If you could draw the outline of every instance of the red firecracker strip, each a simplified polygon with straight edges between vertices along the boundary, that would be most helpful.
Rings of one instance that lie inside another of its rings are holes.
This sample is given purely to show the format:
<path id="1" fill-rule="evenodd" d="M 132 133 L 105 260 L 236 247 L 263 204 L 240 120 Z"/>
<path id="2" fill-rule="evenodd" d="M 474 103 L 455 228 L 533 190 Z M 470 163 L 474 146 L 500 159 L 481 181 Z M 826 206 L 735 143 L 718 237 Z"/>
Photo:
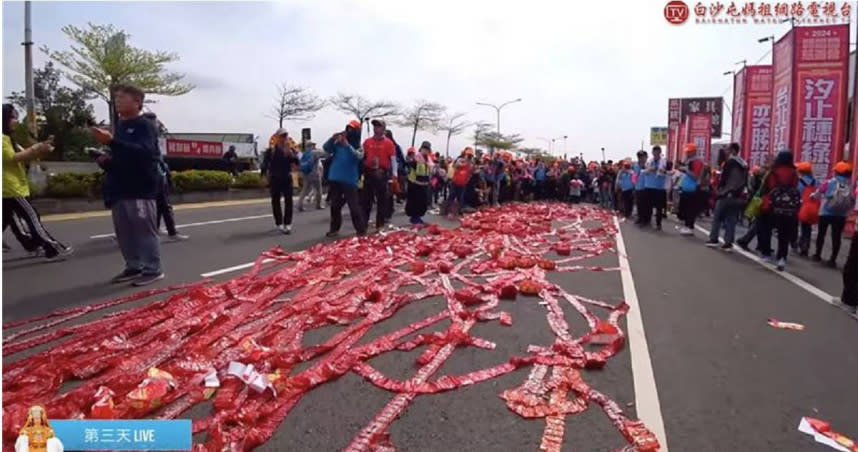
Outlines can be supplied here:
<path id="1" fill-rule="evenodd" d="M 544 418 L 546 423 L 540 449 L 557 452 L 563 446 L 565 419 L 597 404 L 629 443 L 622 447 L 643 451 L 659 450 L 654 436 L 642 423 L 627 418 L 616 403 L 584 382 L 586 370 L 602 368 L 625 344 L 619 321 L 629 308 L 574 295 L 548 281 L 546 271 L 613 271 L 617 269 L 582 265 L 587 260 L 615 249 L 613 214 L 591 206 L 533 203 L 485 209 L 466 217 L 459 228 L 447 229 L 435 225 L 419 230 L 403 230 L 317 245 L 301 252 L 265 251 L 249 272 L 225 282 L 204 282 L 141 293 L 103 303 L 63 310 L 39 318 L 7 324 L 4 328 L 35 326 L 4 336 L 4 357 L 54 341 L 51 348 L 5 365 L 3 383 L 3 446 L 9 450 L 32 404 L 46 405 L 54 419 L 95 418 L 174 418 L 210 398 L 212 413 L 193 422 L 193 433 L 208 433 L 206 443 L 196 444 L 194 451 L 250 450 L 266 442 L 305 394 L 347 373 L 356 373 L 375 386 L 394 393 L 389 403 L 355 436 L 346 451 L 395 451 L 389 428 L 416 397 L 457 390 L 530 366 L 530 373 L 523 385 L 500 393 L 511 411 L 525 418 Z M 499 365 L 459 375 L 436 375 L 453 353 L 464 346 L 493 350 L 496 344 L 470 334 L 475 323 L 493 321 L 512 327 L 512 315 L 500 309 L 500 299 L 515 299 L 518 292 L 538 296 L 555 339 L 551 344 L 529 346 L 524 356 L 511 356 Z M 411 303 L 437 296 L 446 298 L 446 308 L 437 313 L 368 342 L 363 339 L 372 328 Z M 367 363 L 383 353 L 420 348 L 416 374 L 404 380 L 389 378 Z M 95 311 L 158 295 L 166 298 L 78 325 L 62 326 L 65 322 Z M 586 320 L 589 330 L 574 337 L 560 303 L 568 303 Z M 305 333 L 332 325 L 342 325 L 340 332 L 321 344 L 305 345 Z M 428 335 L 419 331 L 445 320 L 448 328 Z M 63 381 L 80 380 L 82 384 L 60 395 Z M 312 361 L 311 365 L 297 373 L 296 365 Z"/>

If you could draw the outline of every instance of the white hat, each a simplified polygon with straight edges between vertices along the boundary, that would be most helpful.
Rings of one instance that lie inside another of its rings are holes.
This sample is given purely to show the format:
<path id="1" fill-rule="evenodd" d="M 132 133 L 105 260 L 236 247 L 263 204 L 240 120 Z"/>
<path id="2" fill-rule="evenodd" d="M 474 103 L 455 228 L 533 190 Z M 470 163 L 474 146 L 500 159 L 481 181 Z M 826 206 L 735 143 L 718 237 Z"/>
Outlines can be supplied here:
<path id="1" fill-rule="evenodd" d="M 277 131 L 273 134 L 276 136 L 278 136 L 287 135 L 288 133 L 286 129 L 281 127 L 282 128 L 277 129 Z"/>

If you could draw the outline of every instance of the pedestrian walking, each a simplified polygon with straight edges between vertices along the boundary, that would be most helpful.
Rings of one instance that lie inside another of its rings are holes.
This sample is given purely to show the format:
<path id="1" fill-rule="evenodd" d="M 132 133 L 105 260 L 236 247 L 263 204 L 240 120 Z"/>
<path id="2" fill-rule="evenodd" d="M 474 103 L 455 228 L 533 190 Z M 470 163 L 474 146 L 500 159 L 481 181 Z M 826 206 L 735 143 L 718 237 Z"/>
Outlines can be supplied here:
<path id="1" fill-rule="evenodd" d="M 36 160 L 52 151 L 54 147 L 50 141 L 39 142 L 26 149 L 19 148 L 12 136 L 18 124 L 17 110 L 10 104 L 2 104 L 2 150 L 3 154 L 2 173 L 2 202 L 3 231 L 10 226 L 23 247 L 28 251 L 43 250 L 45 258 L 50 261 L 64 259 L 72 253 L 72 249 L 53 238 L 43 225 L 38 213 L 29 202 L 30 190 L 27 175 L 24 164 Z M 20 219 L 26 227 L 27 233 L 15 222 Z"/>
<path id="2" fill-rule="evenodd" d="M 342 206 L 347 204 L 353 226 L 358 235 L 366 235 L 367 222 L 363 214 L 363 208 L 360 202 L 357 187 L 363 156 L 362 151 L 356 149 L 349 143 L 348 136 L 350 126 L 347 126 L 345 131 L 336 133 L 324 143 L 323 149 L 329 157 L 330 163 L 328 174 L 330 207 L 331 212 L 330 227 L 327 237 L 334 237 L 338 235 L 342 222 Z"/>
<path id="3" fill-rule="evenodd" d="M 394 143 L 385 136 L 386 124 L 382 119 L 375 119 L 371 122 L 373 129 L 373 136 L 364 141 L 363 145 L 364 155 L 364 164 L 363 205 L 365 217 L 368 219 L 374 203 L 376 206 L 376 220 L 375 224 L 376 230 L 380 230 L 390 216 L 387 212 L 389 205 L 388 197 L 390 190 L 389 186 L 391 179 L 397 177 L 397 163 L 395 147 Z"/>
<path id="4" fill-rule="evenodd" d="M 745 207 L 752 202 L 755 194 L 759 193 L 762 186 L 762 182 L 765 175 L 768 171 L 766 167 L 755 166 L 752 170 L 752 177 L 750 178 L 748 194 L 752 195 Z M 759 230 L 759 223 L 758 218 L 754 217 L 755 218 L 749 218 L 749 227 L 745 234 L 735 242 L 744 250 L 749 251 L 749 243 L 756 238 Z M 757 241 L 756 251 L 760 251 L 759 240 Z"/>
<path id="5" fill-rule="evenodd" d="M 431 143 L 425 140 L 421 145 L 418 152 L 406 160 L 406 170 L 408 175 L 407 194 L 405 210 L 411 224 L 414 225 L 424 224 L 423 217 L 427 211 L 429 198 L 430 194 L 429 189 L 430 176 L 432 171 L 431 156 Z"/>
<path id="6" fill-rule="evenodd" d="M 773 230 L 777 230 L 777 252 L 775 258 L 778 271 L 784 271 L 786 264 L 789 250 L 792 239 L 796 232 L 798 212 L 801 204 L 801 196 L 798 190 L 798 174 L 794 165 L 792 152 L 785 150 L 778 153 L 770 171 L 764 178 L 762 183 L 761 196 L 762 201 L 759 219 L 758 241 L 764 261 L 770 263 L 772 259 L 772 251 L 771 242 Z"/>
<path id="7" fill-rule="evenodd" d="M 662 219 L 664 218 L 667 200 L 665 188 L 667 175 L 665 161 L 662 157 L 662 151 L 659 145 L 652 148 L 652 158 L 646 163 L 646 168 L 643 172 L 646 202 L 642 224 L 644 226 L 650 226 L 653 209 L 655 212 L 656 228 L 662 230 Z"/>
<path id="8" fill-rule="evenodd" d="M 809 162 L 801 162 L 796 165 L 799 176 L 799 183 L 798 187 L 802 197 L 802 204 L 799 211 L 799 231 L 797 240 L 794 240 L 795 246 L 800 256 L 807 257 L 809 252 L 813 224 L 814 225 L 818 224 L 821 203 L 818 197 L 813 196 L 817 190 L 817 181 L 813 174 L 812 164 Z"/>
<path id="9" fill-rule="evenodd" d="M 115 283 L 131 281 L 136 287 L 153 283 L 165 277 L 162 268 L 157 222 L 157 197 L 163 186 L 163 180 L 159 164 L 161 158 L 158 143 L 158 128 L 152 120 L 142 117 L 141 112 L 145 96 L 142 90 L 132 86 L 122 85 L 114 88 L 115 109 L 119 117 L 114 136 L 110 131 L 98 128 L 91 129 L 96 139 L 101 144 L 109 147 L 110 151 L 98 157 L 98 163 L 105 171 L 104 192 L 105 204 L 111 209 L 116 238 L 125 261 L 125 269 L 111 280 Z"/>
<path id="10" fill-rule="evenodd" d="M 235 178 L 238 174 L 238 157 L 236 151 L 235 145 L 230 145 L 228 149 L 223 156 L 224 163 L 228 172 Z"/>
<path id="11" fill-rule="evenodd" d="M 735 237 L 735 229 L 745 204 L 748 170 L 748 164 L 740 157 L 740 145 L 736 143 L 731 143 L 728 148 L 729 156 L 724 163 L 723 170 L 716 191 L 716 201 L 709 238 L 706 247 L 718 247 L 720 230 L 723 225 L 725 230 L 724 239 L 725 244 L 721 245 L 721 249 L 728 252 L 732 250 Z"/>
<path id="12" fill-rule="evenodd" d="M 640 226 L 644 224 L 645 212 L 647 209 L 647 202 L 645 188 L 645 181 L 642 173 L 646 165 L 648 155 L 646 151 L 641 150 L 637 152 L 637 161 L 633 166 L 635 189 L 635 201 L 637 212 L 637 219 L 636 224 Z"/>
<path id="13" fill-rule="evenodd" d="M 173 212 L 173 207 L 169 199 L 169 196 L 172 184 L 172 180 L 170 170 L 162 155 L 158 158 L 158 168 L 161 175 L 160 189 L 156 198 L 157 218 L 157 224 L 160 234 L 161 230 L 160 227 L 162 219 L 164 223 L 168 242 L 188 240 L 190 236 L 178 233 Z"/>
<path id="14" fill-rule="evenodd" d="M 263 176 L 267 178 L 271 199 L 272 211 L 276 229 L 285 234 L 291 234 L 292 230 L 293 208 L 293 189 L 292 166 L 300 163 L 289 143 L 289 137 L 286 129 L 280 128 L 275 132 L 272 145 L 264 152 L 262 165 L 260 169 Z M 283 204 L 280 203 L 283 198 Z"/>
<path id="15" fill-rule="evenodd" d="M 847 217 L 855 202 L 851 186 L 851 178 L 852 168 L 848 162 L 838 162 L 834 167 L 834 176 L 822 185 L 815 196 L 822 199 L 816 243 L 816 251 L 813 257 L 814 261 L 821 262 L 826 235 L 830 227 L 832 244 L 830 258 L 825 262 L 828 267 L 835 268 L 841 244 L 841 240 Z"/>
<path id="16" fill-rule="evenodd" d="M 300 170 L 303 178 L 302 189 L 298 201 L 298 210 L 303 213 L 305 199 L 309 196 L 314 196 L 316 209 L 321 211 L 322 207 L 322 169 L 320 163 L 321 158 L 325 156 L 325 151 L 317 149 L 315 143 L 311 142 L 306 142 L 304 150 L 300 158 Z"/>
<path id="17" fill-rule="evenodd" d="M 680 169 L 683 175 L 680 181 L 679 218 L 683 221 L 683 225 L 679 231 L 681 235 L 689 236 L 693 235 L 696 221 L 705 200 L 704 195 L 699 189 L 700 184 L 704 174 L 704 164 L 697 154 L 696 144 L 690 143 L 685 146 L 684 150 L 686 158 L 685 167 Z"/>
<path id="18" fill-rule="evenodd" d="M 851 242 L 846 261 L 842 272 L 843 286 L 841 301 L 853 315 L 858 311 L 858 227 L 855 227 L 852 235 Z M 853 190 L 853 196 L 856 200 L 853 209 L 853 215 L 858 216 L 858 182 L 857 180 Z"/>

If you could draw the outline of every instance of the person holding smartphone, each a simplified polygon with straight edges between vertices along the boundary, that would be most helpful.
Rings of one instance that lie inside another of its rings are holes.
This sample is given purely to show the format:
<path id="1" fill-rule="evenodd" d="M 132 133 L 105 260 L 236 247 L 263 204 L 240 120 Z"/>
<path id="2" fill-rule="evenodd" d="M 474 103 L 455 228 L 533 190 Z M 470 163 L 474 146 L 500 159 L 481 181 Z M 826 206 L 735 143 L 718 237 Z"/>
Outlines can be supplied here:
<path id="1" fill-rule="evenodd" d="M 125 262 L 124 270 L 111 279 L 116 283 L 131 281 L 134 286 L 148 285 L 164 278 L 161 264 L 160 243 L 157 224 L 157 199 L 162 183 L 162 176 L 159 169 L 160 152 L 157 141 L 158 129 L 154 122 L 141 115 L 145 95 L 139 88 L 127 85 L 114 86 L 115 109 L 119 117 L 114 133 L 95 126 L 91 130 L 96 140 L 101 144 L 108 147 L 110 151 L 97 157 L 96 162 L 105 169 L 104 196 L 106 206 L 111 209 L 116 238 Z"/>
<path id="2" fill-rule="evenodd" d="M 2 196 L 3 230 L 10 226 L 16 217 L 22 219 L 30 233 L 28 243 L 24 247 L 33 246 L 43 249 L 46 260 L 52 261 L 64 259 L 72 253 L 72 248 L 64 245 L 52 237 L 41 222 L 39 214 L 33 207 L 28 200 L 30 193 L 27 174 L 23 164 L 37 159 L 53 150 L 53 146 L 50 140 L 38 143 L 26 149 L 22 149 L 13 141 L 12 134 L 18 124 L 18 117 L 15 108 L 10 104 L 2 104 Z"/>
<path id="3" fill-rule="evenodd" d="M 362 151 L 354 148 L 350 143 L 347 136 L 350 126 L 347 126 L 346 131 L 335 134 L 324 143 L 323 149 L 330 157 L 330 163 L 328 175 L 331 216 L 330 227 L 327 237 L 337 237 L 342 223 L 342 206 L 347 203 L 353 225 L 358 235 L 366 235 L 367 223 L 358 194 L 357 185 L 360 173 L 360 168 L 364 156 Z"/>

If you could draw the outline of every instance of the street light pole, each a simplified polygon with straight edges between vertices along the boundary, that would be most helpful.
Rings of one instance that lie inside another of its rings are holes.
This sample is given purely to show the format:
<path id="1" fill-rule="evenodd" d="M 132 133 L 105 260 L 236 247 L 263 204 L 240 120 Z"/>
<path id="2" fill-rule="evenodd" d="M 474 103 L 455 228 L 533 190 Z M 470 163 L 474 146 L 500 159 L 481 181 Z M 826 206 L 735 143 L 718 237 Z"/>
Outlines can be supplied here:
<path id="1" fill-rule="evenodd" d="M 491 107 L 495 109 L 497 117 L 497 129 L 498 139 L 501 135 L 500 122 L 500 113 L 502 108 L 507 105 L 514 103 L 520 102 L 523 100 L 519 97 L 518 99 L 512 100 L 499 105 L 492 104 L 488 103 L 477 102 L 476 104 L 478 105 Z"/>
<path id="2" fill-rule="evenodd" d="M 566 135 L 563 136 L 564 141 L 563 148 L 564 155 L 566 154 L 567 150 L 566 143 L 567 145 L 567 140 L 568 136 Z"/>
<path id="3" fill-rule="evenodd" d="M 606 160 L 605 159 L 605 148 L 603 147 L 601 148 L 602 158 L 602 159 L 603 164 Z"/>
<path id="4" fill-rule="evenodd" d="M 34 90 L 32 47 L 31 10 L 31 1 L 26 1 L 24 6 L 25 8 L 25 39 L 22 44 L 25 48 L 25 92 L 28 128 L 33 137 L 37 136 L 36 125 Z"/>

